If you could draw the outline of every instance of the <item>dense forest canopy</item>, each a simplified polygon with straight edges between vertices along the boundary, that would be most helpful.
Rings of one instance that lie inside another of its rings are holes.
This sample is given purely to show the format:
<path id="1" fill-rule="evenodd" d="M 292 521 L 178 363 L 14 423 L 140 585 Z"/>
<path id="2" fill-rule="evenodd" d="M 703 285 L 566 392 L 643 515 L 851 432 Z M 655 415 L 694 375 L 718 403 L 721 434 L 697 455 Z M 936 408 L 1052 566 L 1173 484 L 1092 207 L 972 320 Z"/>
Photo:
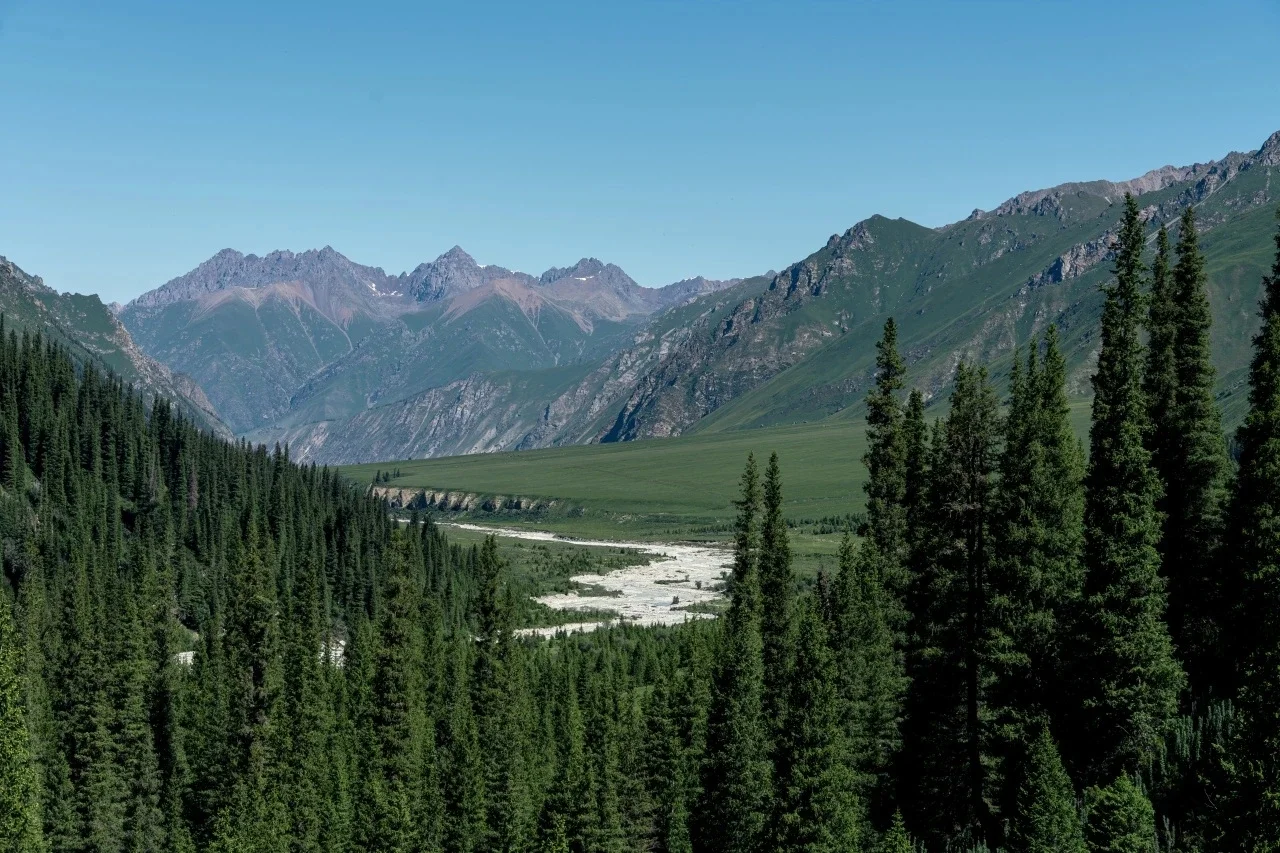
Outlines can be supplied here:
<path id="1" fill-rule="evenodd" d="M 548 640 L 518 637 L 496 542 L 462 549 L 426 518 L 397 523 L 384 505 L 328 470 L 291 463 L 287 452 L 210 438 L 163 401 L 148 409 L 140 395 L 39 336 L 0 332 L 0 849 L 7 851 L 709 851 L 1147 851 L 1280 850 L 1280 254 L 1279 234 L 1250 373 L 1250 411 L 1229 452 L 1214 399 L 1205 275 L 1191 210 L 1147 252 L 1147 226 L 1129 197 L 1102 319 L 1089 448 L 1081 447 L 1069 427 L 1064 362 L 1055 328 L 1022 347 L 1007 402 L 999 400 L 982 365 L 960 364 L 947 414 L 930 425 L 888 321 L 868 402 L 867 516 L 842 547 L 838 572 L 801 585 L 792 572 L 779 459 L 748 460 L 738 497 L 729 609 L 722 618 L 671 628 L 620 627 Z"/>

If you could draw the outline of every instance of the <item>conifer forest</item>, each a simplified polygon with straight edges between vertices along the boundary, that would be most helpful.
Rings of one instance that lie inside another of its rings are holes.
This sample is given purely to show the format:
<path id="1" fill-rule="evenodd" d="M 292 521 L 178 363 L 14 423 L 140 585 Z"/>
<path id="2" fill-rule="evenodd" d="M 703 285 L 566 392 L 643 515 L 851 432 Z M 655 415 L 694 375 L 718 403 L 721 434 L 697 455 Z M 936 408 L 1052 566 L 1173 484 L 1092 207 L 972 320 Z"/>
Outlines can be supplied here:
<path id="1" fill-rule="evenodd" d="M 1135 199 L 1127 197 L 1099 330 L 1087 444 L 1069 426 L 1066 364 L 1054 326 L 1021 343 L 1005 400 L 982 364 L 960 363 L 940 417 L 928 412 L 888 318 L 867 403 L 866 514 L 843 541 L 837 570 L 798 580 L 783 513 L 786 458 L 746 458 L 736 505 L 729 607 L 720 617 L 669 627 L 624 626 L 546 639 L 515 634 L 505 563 L 493 538 L 463 548 L 426 516 L 398 519 L 371 492 L 326 468 L 292 462 L 287 451 L 214 438 L 162 398 L 153 401 L 46 336 L 6 329 L 0 347 L 0 853 L 439 851 L 443 853 L 784 853 L 1280 851 L 1280 232 L 1248 373 L 1249 412 L 1229 438 L 1214 395 L 1207 275 L 1191 207 L 1176 228 L 1149 234 Z"/>

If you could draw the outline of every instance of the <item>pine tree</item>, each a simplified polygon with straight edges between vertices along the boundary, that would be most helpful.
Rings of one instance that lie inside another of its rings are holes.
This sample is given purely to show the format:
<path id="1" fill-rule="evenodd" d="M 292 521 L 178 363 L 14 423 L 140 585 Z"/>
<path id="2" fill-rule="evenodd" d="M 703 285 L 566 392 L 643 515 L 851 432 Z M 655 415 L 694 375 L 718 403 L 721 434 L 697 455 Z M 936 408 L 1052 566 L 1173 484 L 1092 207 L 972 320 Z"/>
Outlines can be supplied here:
<path id="1" fill-rule="evenodd" d="M 1115 260 L 1116 283 L 1107 289 L 1102 318 L 1101 349 L 1093 382 L 1094 396 L 1086 489 L 1084 558 L 1086 575 L 1073 652 L 1077 675 L 1074 686 L 1079 698 L 1069 731 L 1070 763 L 1083 781 L 1095 783 L 1135 770 L 1156 756 L 1175 713 L 1184 675 L 1174 655 L 1164 618 L 1166 599 L 1157 550 L 1160 522 L 1155 503 L 1162 490 L 1143 441 L 1148 426 L 1141 384 L 1139 326 L 1144 232 L 1136 201 L 1128 195 Z"/>
<path id="2" fill-rule="evenodd" d="M 150 657 L 146 626 L 137 611 L 136 601 L 142 597 L 139 590 L 127 588 L 117 596 L 121 603 L 120 633 L 115 647 L 114 688 L 111 702 L 116 716 L 115 729 L 121 776 L 127 791 L 125 822 L 127 844 L 133 849 L 156 849 L 165 845 L 164 817 L 159 801 L 161 782 L 151 723 L 151 692 L 158 674 L 155 660 Z"/>
<path id="3" fill-rule="evenodd" d="M 616 687 L 610 661 L 603 655 L 595 660 L 596 669 L 587 672 L 584 686 L 589 712 L 586 739 L 588 758 L 588 777 L 595 809 L 590 831 L 586 835 L 588 849 L 602 853 L 622 853 L 626 840 L 624 836 L 622 806 L 620 800 L 621 786 L 619 752 L 619 729 Z"/>
<path id="4" fill-rule="evenodd" d="M 248 508 L 243 526 L 247 533 L 242 553 L 237 557 L 230 614 L 231 624 L 226 636 L 227 655 L 233 674 L 232 719 L 237 728 L 233 758 L 236 776 L 228 808 L 224 812 L 214 848 L 222 849 L 276 850 L 282 845 L 287 823 L 275 778 L 274 731 L 280 687 L 278 601 L 269 561 L 264 559 L 263 532 L 256 506 Z"/>
<path id="5" fill-rule="evenodd" d="M 917 848 L 906 831 L 901 811 L 897 811 L 894 815 L 890 829 L 884 834 L 875 848 L 875 853 L 916 853 Z"/>
<path id="6" fill-rule="evenodd" d="M 961 364 L 957 371 L 950 415 L 933 443 L 928 506 L 927 545 L 930 561 L 917 569 L 908 655 L 909 686 L 906 702 L 902 774 L 898 788 L 915 826 L 928 828 L 926 842 L 951 837 L 998 840 L 998 827 L 990 808 L 985 750 L 990 711 L 985 705 L 991 677 L 987 660 L 989 606 L 987 599 L 991 553 L 989 538 L 999 425 L 997 402 L 985 370 Z"/>
<path id="7" fill-rule="evenodd" d="M 900 744 L 901 701 L 905 685 L 902 657 L 895 647 L 894 636 L 888 620 L 889 597 L 882 584 L 874 547 L 856 548 L 847 534 L 840 547 L 839 570 L 834 586 L 831 637 L 842 710 L 845 741 L 855 773 L 859 797 L 870 806 L 889 794 L 889 771 Z"/>
<path id="8" fill-rule="evenodd" d="M 586 853 L 596 830 L 595 792 L 592 788 L 585 743 L 585 724 L 578 698 L 578 680 L 571 668 L 566 667 L 557 680 L 560 695 L 554 727 L 554 744 L 557 754 L 555 772 L 539 818 L 538 849 L 542 851 L 570 851 Z"/>
<path id="9" fill-rule="evenodd" d="M 662 816 L 656 849 L 665 853 L 693 853 L 694 814 L 700 792 L 698 773 L 705 752 L 708 716 L 711 694 L 708 674 L 709 666 L 704 639 L 710 632 L 701 632 L 694 636 L 687 651 L 682 657 L 683 669 L 678 675 L 671 701 L 670 741 L 665 759 L 664 796 L 658 801 Z"/>
<path id="10" fill-rule="evenodd" d="M 31 740 L 24 707 L 25 702 L 21 676 L 23 669 L 19 656 L 21 644 L 14 626 L 7 594 L 0 586 L 0 849 L 17 853 L 33 853 L 43 849 L 42 824 L 39 802 L 38 781 Z"/>
<path id="11" fill-rule="evenodd" d="M 847 759 L 834 670 L 824 626 L 811 601 L 807 601 L 799 618 L 799 632 L 795 668 L 791 681 L 789 700 L 777 750 L 777 816 L 775 824 L 776 842 L 769 848 L 778 852 L 835 853 L 856 848 L 859 840 L 860 818 L 853 777 Z"/>
<path id="12" fill-rule="evenodd" d="M 389 567 L 385 604 L 380 622 L 373 699 L 378 778 L 373 782 L 375 793 L 371 844 L 379 850 L 408 851 L 423 847 L 420 798 L 423 794 L 424 757 L 430 750 L 423 706 L 426 697 L 421 683 L 422 665 L 422 640 L 416 621 L 419 609 L 416 590 L 410 576 L 405 537 L 400 535 L 395 541 Z"/>
<path id="13" fill-rule="evenodd" d="M 899 631 L 905 618 L 899 603 L 908 586 L 903 564 L 906 558 L 906 444 L 903 426 L 903 412 L 899 395 L 904 385 L 905 368 L 897 347 L 897 331 L 894 318 L 886 319 L 881 340 L 877 344 L 875 385 L 867 397 L 867 435 L 868 449 L 864 457 L 868 478 L 864 486 L 867 496 L 866 518 L 858 532 L 879 552 L 886 587 L 895 597 L 895 611 L 891 614 Z"/>
<path id="14" fill-rule="evenodd" d="M 765 474 L 763 493 L 763 512 L 760 537 L 759 570 L 762 599 L 761 627 L 764 681 L 764 712 L 766 721 L 771 721 L 770 739 L 777 737 L 777 726 L 784 719 L 793 649 L 791 601 L 794 579 L 791 567 L 792 560 L 786 524 L 782 511 L 782 488 L 777 453 L 771 455 Z"/>
<path id="15" fill-rule="evenodd" d="M 724 619 L 717 661 L 711 717 L 708 726 L 707 757 L 704 768 L 704 806 L 701 813 L 700 848 L 711 853 L 754 853 L 761 850 L 772 798 L 771 769 L 768 756 L 767 727 L 763 715 L 763 673 L 758 566 L 760 497 L 756 464 L 750 456 L 742 478 L 742 495 L 737 504 L 732 602 Z"/>
<path id="16" fill-rule="evenodd" d="M 1065 391 L 1065 364 L 1058 346 L 1056 329 L 1051 326 L 1046 333 L 1043 363 L 1037 357 L 1034 343 L 1024 368 L 1015 360 L 1000 479 L 993 512 L 990 629 L 987 653 L 993 681 L 987 696 L 993 715 L 991 734 L 993 797 L 1006 809 L 1012 808 L 1020 773 L 1017 766 L 1037 728 L 1061 710 L 1069 695 L 1063 687 L 1066 670 L 1060 641 L 1079 599 L 1082 580 L 1079 557 L 1083 536 L 1083 463 L 1069 421 L 1069 408 Z"/>
<path id="17" fill-rule="evenodd" d="M 1151 283 L 1147 306 L 1146 326 L 1148 335 L 1143 378 L 1143 388 L 1146 399 L 1149 427 L 1146 439 L 1153 467 L 1165 478 L 1178 463 L 1178 440 L 1175 411 L 1178 384 L 1176 345 L 1179 324 L 1177 294 L 1172 274 L 1172 252 L 1167 228 L 1161 224 L 1157 237 L 1157 253 L 1151 268 Z"/>
<path id="18" fill-rule="evenodd" d="M 1084 853 L 1085 847 L 1080 819 L 1077 812 L 1075 793 L 1052 738 L 1046 726 L 1030 746 L 1025 773 L 1020 785 L 1010 836 L 1013 848 L 1027 853 Z"/>
<path id="19" fill-rule="evenodd" d="M 277 731 L 283 763 L 281 771 L 293 849 L 300 851 L 323 851 L 349 839 L 350 827 L 344 816 L 346 791 L 334 786 L 335 764 L 342 760 L 342 751 L 334 744 L 335 724 L 325 671 L 332 665 L 326 658 L 329 640 L 320 611 L 316 557 L 304 559 L 297 570 L 288 621 L 284 626 L 282 722 Z"/>
<path id="20" fill-rule="evenodd" d="M 1205 260 L 1198 245 L 1194 208 L 1187 207 L 1182 215 L 1174 282 L 1176 315 L 1175 332 L 1176 393 L 1168 431 L 1172 434 L 1176 456 L 1166 467 L 1157 466 L 1166 489 L 1161 507 L 1165 514 L 1161 551 L 1165 575 L 1168 579 L 1170 632 L 1188 672 L 1195 696 L 1203 696 L 1227 686 L 1220 681 L 1223 668 L 1231 663 L 1219 656 L 1218 620 L 1221 596 L 1220 560 L 1221 516 L 1227 460 L 1220 413 L 1214 398 L 1215 373 L 1210 352 L 1211 313 L 1206 290 Z"/>
<path id="21" fill-rule="evenodd" d="M 457 643 L 450 663 L 447 687 L 442 696 L 442 706 L 437 723 L 436 757 L 439 763 L 438 771 L 443 802 L 442 837 L 444 850 L 466 852 L 473 850 L 483 836 L 485 825 L 485 789 L 478 737 L 470 699 L 470 660 L 465 646 Z"/>
<path id="22" fill-rule="evenodd" d="M 1254 339 L 1254 353 L 1250 369 L 1249 411 L 1237 435 L 1240 461 L 1229 510 L 1232 583 L 1228 588 L 1228 601 L 1237 605 L 1228 616 L 1229 649 L 1243 664 L 1239 669 L 1238 732 L 1232 747 L 1228 766 L 1234 778 L 1232 802 L 1222 826 L 1226 840 L 1220 849 L 1280 850 L 1280 720 L 1276 697 L 1280 695 L 1280 523 L 1280 374 L 1280 230 L 1275 237 L 1277 255 L 1270 275 L 1264 278 L 1261 327 Z"/>
<path id="23" fill-rule="evenodd" d="M 486 783 L 486 801 L 489 806 L 488 824 L 491 833 L 493 849 L 504 851 L 524 851 L 534 831 L 529 774 L 526 758 L 528 748 L 526 726 L 530 711 L 521 662 L 517 656 L 521 647 L 508 642 L 502 651 L 505 656 L 502 690 L 503 701 L 496 739 L 488 742 L 488 751 L 496 754 L 497 761 L 492 765 L 490 781 Z"/>
<path id="24" fill-rule="evenodd" d="M 644 835 L 644 842 L 649 848 L 667 853 L 691 853 L 692 849 L 688 828 L 689 814 L 688 810 L 685 747 L 680 735 L 679 722 L 674 711 L 671 689 L 675 674 L 666 674 L 656 684 L 646 710 L 645 750 L 646 756 L 645 783 L 653 803 L 651 823 Z"/>
<path id="25" fill-rule="evenodd" d="M 501 599 L 501 581 L 506 565 L 498 553 L 496 539 L 489 535 L 480 548 L 477 561 L 479 592 L 476 602 L 477 645 L 472 689 L 473 703 L 479 740 L 485 746 L 483 753 L 487 839 L 484 846 L 495 851 L 522 849 L 531 824 L 528 784 L 524 765 L 525 749 L 523 680 L 509 625 L 509 610 Z"/>
<path id="26" fill-rule="evenodd" d="M 909 396 L 903 424 L 905 465 L 904 470 L 905 483 L 904 496 L 907 536 L 907 554 L 913 554 L 918 544 L 918 538 L 921 528 L 927 482 L 928 430 L 924 415 L 925 404 L 923 395 L 919 389 L 913 388 Z"/>
<path id="27" fill-rule="evenodd" d="M 1157 840 L 1154 810 L 1150 801 L 1138 786 L 1127 776 L 1122 776 L 1106 787 L 1093 787 L 1085 793 L 1085 836 L 1089 853 L 1151 853 L 1157 849 Z"/>

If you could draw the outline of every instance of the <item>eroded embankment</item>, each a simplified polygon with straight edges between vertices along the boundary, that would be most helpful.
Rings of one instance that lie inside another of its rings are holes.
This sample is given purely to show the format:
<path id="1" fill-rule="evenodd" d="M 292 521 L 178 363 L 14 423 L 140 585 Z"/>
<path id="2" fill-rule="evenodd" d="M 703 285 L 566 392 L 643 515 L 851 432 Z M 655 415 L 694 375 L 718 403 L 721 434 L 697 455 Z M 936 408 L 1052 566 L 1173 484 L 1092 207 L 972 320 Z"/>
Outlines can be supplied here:
<path id="1" fill-rule="evenodd" d="M 371 492 L 374 497 L 386 500 L 391 509 L 401 509 L 436 510 L 455 513 L 477 511 L 493 513 L 506 511 L 514 513 L 547 511 L 557 506 L 557 501 L 510 495 L 487 495 L 457 490 L 444 490 L 415 487 L 373 486 Z"/>

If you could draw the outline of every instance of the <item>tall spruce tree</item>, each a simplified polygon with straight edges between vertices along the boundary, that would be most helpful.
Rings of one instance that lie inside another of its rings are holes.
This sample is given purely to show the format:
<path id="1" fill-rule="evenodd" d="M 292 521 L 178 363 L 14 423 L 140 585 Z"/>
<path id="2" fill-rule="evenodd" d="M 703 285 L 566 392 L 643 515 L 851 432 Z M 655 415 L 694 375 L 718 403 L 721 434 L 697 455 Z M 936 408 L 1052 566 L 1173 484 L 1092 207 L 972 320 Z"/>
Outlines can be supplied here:
<path id="1" fill-rule="evenodd" d="M 1074 687 L 1079 698 L 1063 738 L 1070 744 L 1069 763 L 1086 785 L 1108 781 L 1120 773 L 1135 771 L 1157 755 L 1175 713 L 1185 677 L 1175 657 L 1165 621 L 1166 595 L 1156 547 L 1161 531 L 1156 501 L 1162 490 L 1146 449 L 1147 415 L 1141 384 L 1140 312 L 1142 300 L 1144 229 L 1135 198 L 1127 194 L 1114 267 L 1116 282 L 1107 289 L 1101 322 L 1101 345 L 1095 377 L 1085 511 L 1084 590 L 1072 648 L 1076 675 Z"/>
<path id="2" fill-rule="evenodd" d="M 764 715 L 770 726 L 770 740 L 777 737 L 777 727 L 785 717 L 793 644 L 792 599 L 794 579 L 791 565 L 792 559 L 785 519 L 782 512 L 782 486 L 777 454 L 773 453 L 770 458 L 764 478 L 759 557 L 759 570 L 761 593 L 761 625 L 764 683 Z"/>
<path id="3" fill-rule="evenodd" d="M 865 520 L 858 531 L 879 554 L 878 564 L 887 589 L 893 594 L 895 607 L 891 615 L 895 623 L 895 629 L 900 631 L 906 618 L 900 604 L 908 583 L 905 571 L 906 545 L 906 445 L 903 427 L 903 408 L 899 396 L 904 386 L 905 367 L 897 348 L 897 331 L 894 319 L 890 317 L 885 322 L 882 338 L 877 344 L 875 385 L 867 395 L 867 451 L 864 457 L 868 478 L 864 486 L 867 497 Z"/>
<path id="4" fill-rule="evenodd" d="M 840 708 L 833 662 L 824 626 L 811 599 L 806 599 L 799 615 L 796 662 L 777 751 L 775 842 L 769 849 L 783 853 L 837 853 L 857 848 L 860 835 L 860 811 L 840 720 Z"/>
<path id="5" fill-rule="evenodd" d="M 509 610 L 502 598 L 501 580 L 506 564 L 498 553 L 496 539 L 488 535 L 479 550 L 477 563 L 479 591 L 476 601 L 477 649 L 472 691 L 479 741 L 487 746 L 483 751 L 487 838 L 484 847 L 496 851 L 521 849 L 532 830 L 532 817 L 525 765 L 524 694 L 517 649 L 513 642 L 509 622 Z"/>
<path id="6" fill-rule="evenodd" d="M 400 535 L 394 540 L 386 588 L 386 597 L 379 624 L 373 699 L 373 719 L 377 752 L 376 776 L 369 781 L 374 805 L 370 845 L 385 851 L 409 851 L 431 846 L 436 841 L 424 814 L 430 814 L 435 793 L 425 787 L 426 757 L 432 752 L 425 712 L 425 694 L 422 683 L 423 665 L 423 642 L 417 618 L 420 606 L 416 586 L 410 573 L 407 536 Z"/>
<path id="7" fill-rule="evenodd" d="M 917 538 L 923 522 L 922 515 L 927 484 L 928 430 L 925 420 L 925 406 L 923 394 L 918 388 L 913 388 L 910 393 L 903 420 L 904 448 L 904 498 L 907 535 L 907 553 L 909 558 L 918 545 Z"/>
<path id="8" fill-rule="evenodd" d="M 992 524 L 993 559 L 990 588 L 990 627 L 987 651 L 992 678 L 988 699 L 993 717 L 989 741 L 992 754 L 992 796 L 1006 810 L 1012 808 L 1025 749 L 1046 721 L 1057 716 L 1068 696 L 1063 687 L 1066 668 L 1060 641 L 1080 596 L 1082 578 L 1079 556 L 1083 538 L 1083 461 L 1070 425 L 1065 385 L 1065 363 L 1059 347 L 1056 327 L 1050 326 L 1045 335 L 1043 360 L 1038 359 L 1034 342 L 1024 369 L 1015 362 L 1010 401 Z"/>
<path id="9" fill-rule="evenodd" d="M 604 853 L 622 853 L 625 843 L 622 811 L 619 745 L 619 727 L 617 697 L 612 662 L 606 653 L 595 658 L 593 669 L 586 671 L 583 686 L 587 704 L 586 746 L 588 757 L 587 775 L 595 808 L 590 832 L 586 836 L 588 850 Z"/>
<path id="10" fill-rule="evenodd" d="M 571 669 L 565 666 L 556 682 L 562 686 L 560 693 L 562 697 L 554 723 L 554 740 L 558 755 L 554 778 L 548 790 L 539 820 L 537 849 L 546 853 L 565 851 L 585 853 L 594 830 L 595 816 L 585 745 L 585 725 L 578 698 L 577 679 Z"/>
<path id="11" fill-rule="evenodd" d="M 437 721 L 436 757 L 443 804 L 441 837 L 445 850 L 468 852 L 476 848 L 485 830 L 485 791 L 480 746 L 470 698 L 470 656 L 466 645 L 454 643 L 449 663 L 446 689 L 442 691 L 442 704 Z"/>
<path id="12" fill-rule="evenodd" d="M 1178 383 L 1177 370 L 1176 341 L 1178 330 L 1178 309 L 1177 294 L 1172 272 L 1173 259 L 1168 228 L 1162 224 L 1157 235 L 1157 252 L 1151 267 L 1150 290 L 1147 302 L 1146 326 L 1148 335 L 1143 378 L 1143 388 L 1146 399 L 1149 426 L 1146 441 L 1153 465 L 1163 478 L 1177 465 L 1178 456 L 1175 408 Z M 1159 506 L 1163 510 L 1163 500 Z"/>
<path id="13" fill-rule="evenodd" d="M 760 490 L 755 458 L 749 457 L 742 479 L 742 489 L 735 526 L 735 548 L 731 606 L 724 617 L 714 683 L 714 697 L 708 726 L 707 753 L 703 774 L 704 804 L 700 817 L 700 848 L 711 853 L 752 853 L 762 850 L 772 797 L 772 770 L 768 755 L 767 728 L 763 715 L 763 670 L 760 626 L 759 543 Z"/>
<path id="14" fill-rule="evenodd" d="M 1233 778 L 1232 801 L 1223 821 L 1221 849 L 1280 850 L 1280 716 L 1280 607 L 1280 230 L 1275 237 L 1276 259 L 1269 276 L 1264 277 L 1264 294 L 1261 305 L 1261 327 L 1254 339 L 1254 352 L 1249 375 L 1249 411 L 1237 434 L 1239 464 L 1229 510 L 1232 583 L 1228 588 L 1229 600 L 1236 606 L 1229 614 L 1229 649 L 1240 661 L 1237 735 L 1231 747 L 1228 768 Z"/>
<path id="15" fill-rule="evenodd" d="M 1171 416 L 1164 428 L 1173 437 L 1175 458 L 1158 467 L 1166 490 L 1161 507 L 1165 514 L 1161 551 L 1165 575 L 1168 580 L 1170 632 L 1186 668 L 1194 694 L 1201 698 L 1230 686 L 1221 681 L 1221 674 L 1231 663 L 1220 656 L 1218 626 L 1222 590 L 1220 551 L 1223 500 L 1227 461 L 1221 416 L 1214 398 L 1215 373 L 1210 352 L 1211 313 L 1208 298 L 1204 256 L 1199 247 L 1194 209 L 1188 206 L 1181 217 L 1174 282 L 1176 391 Z"/>
<path id="16" fill-rule="evenodd" d="M 648 704 L 646 717 L 645 746 L 646 757 L 645 782 L 653 801 L 653 815 L 643 839 L 647 846 L 663 853 L 692 853 L 692 841 L 689 833 L 688 768 L 687 754 L 672 696 L 672 683 L 677 676 L 670 674 L 658 681 Z"/>
<path id="17" fill-rule="evenodd" d="M 1000 831 L 987 794 L 988 761 L 985 754 L 990 715 L 986 702 L 991 679 L 988 662 L 990 541 L 989 534 L 997 461 L 999 422 L 997 401 L 984 369 L 962 364 L 957 370 L 951 410 L 933 445 L 928 505 L 927 551 L 932 558 L 916 571 L 907 673 L 912 679 L 907 693 L 902 775 L 898 789 L 913 825 L 928 844 L 955 837 L 998 842 Z"/>
<path id="18" fill-rule="evenodd" d="M 159 800 L 161 782 L 151 723 L 151 694 L 158 671 L 148 640 L 147 626 L 138 612 L 138 599 L 146 600 L 140 588 L 121 584 L 124 588 L 114 598 L 121 601 L 119 634 L 114 645 L 112 705 L 116 715 L 115 734 L 122 780 L 127 790 L 125 802 L 126 843 L 133 849 L 155 849 L 166 845 L 163 814 Z"/>
<path id="19" fill-rule="evenodd" d="M 856 547 L 847 534 L 840 547 L 838 574 L 834 586 L 830 641 L 833 647 L 846 746 L 857 777 L 857 788 L 861 801 L 873 808 L 890 797 L 890 770 L 901 743 L 900 723 L 905 679 L 902 656 L 896 647 L 888 613 L 891 606 L 875 562 L 873 547 Z"/>

